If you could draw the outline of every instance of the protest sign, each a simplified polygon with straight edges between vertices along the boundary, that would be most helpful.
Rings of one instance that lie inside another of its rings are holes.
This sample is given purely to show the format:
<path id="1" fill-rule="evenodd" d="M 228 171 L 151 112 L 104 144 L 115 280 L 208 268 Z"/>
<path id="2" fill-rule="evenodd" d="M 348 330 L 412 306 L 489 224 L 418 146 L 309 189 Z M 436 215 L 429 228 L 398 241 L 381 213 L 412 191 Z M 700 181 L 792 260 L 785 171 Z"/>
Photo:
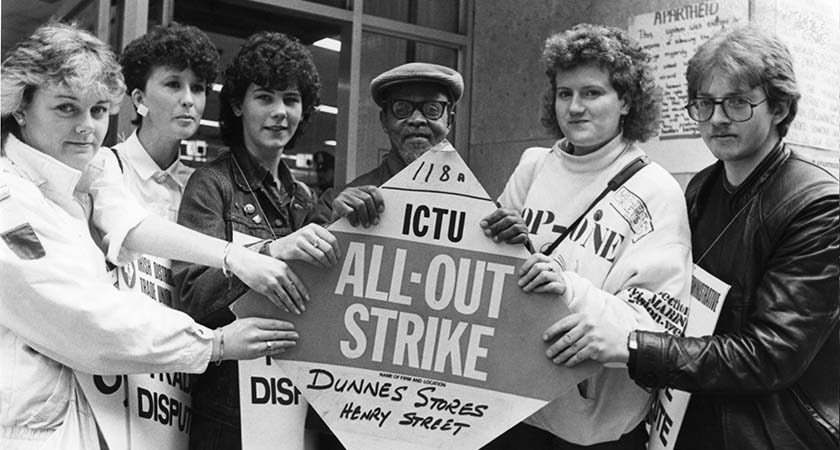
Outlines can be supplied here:
<path id="1" fill-rule="evenodd" d="M 75 375 L 94 414 L 98 426 L 110 450 L 123 450 L 129 448 L 129 441 L 127 391 L 126 375 L 107 376 L 93 375 L 75 371 Z"/>
<path id="2" fill-rule="evenodd" d="M 190 375 L 181 373 L 144 374 L 113 376 L 88 375 L 77 372 L 77 376 L 94 413 L 103 435 L 111 450 L 155 450 L 163 448 L 170 450 L 187 450 L 192 415 L 190 388 Z M 144 255 L 135 261 L 115 269 L 118 287 L 121 291 L 138 292 L 170 307 L 174 291 L 170 260 Z"/>
<path id="3" fill-rule="evenodd" d="M 716 278 L 695 264 L 693 271 L 689 315 L 684 334 L 688 336 L 696 337 L 709 335 L 713 333 L 724 301 L 730 286 Z M 659 391 L 657 397 L 654 401 L 648 418 L 650 439 L 647 450 L 670 450 L 674 448 L 691 394 L 683 391 L 668 388 Z"/>
<path id="4" fill-rule="evenodd" d="M 347 449 L 477 449 L 594 373 L 600 366 L 591 361 L 570 369 L 554 365 L 545 356 L 546 344 L 539 338 L 544 330 L 570 312 L 555 296 L 524 293 L 518 286 L 517 270 L 529 253 L 521 246 L 495 243 L 482 234 L 479 220 L 497 208 L 455 151 L 429 151 L 381 187 L 386 207 L 377 226 L 353 228 L 344 218 L 329 228 L 338 240 L 341 253 L 338 264 L 329 270 L 296 263 L 293 269 L 305 282 L 313 299 L 302 316 L 285 313 L 259 294 L 249 292 L 231 307 L 238 316 L 276 317 L 293 322 L 300 336 L 297 345 L 275 361 L 291 379 Z M 261 420 L 276 420 L 266 415 Z"/>
<path id="5" fill-rule="evenodd" d="M 269 357 L 239 362 L 240 420 L 241 418 L 242 450 L 303 450 L 305 422 L 308 404 L 291 380 L 278 365 L 272 363 Z"/>
<path id="6" fill-rule="evenodd" d="M 279 366 L 271 364 L 271 358 L 238 361 L 241 435 L 243 450 L 304 450 L 304 429 L 308 404 L 294 385 Z M 249 246 L 259 242 L 259 238 L 235 231 L 233 231 L 233 242 L 238 245 Z M 264 420 L 267 416 L 273 420 Z"/>

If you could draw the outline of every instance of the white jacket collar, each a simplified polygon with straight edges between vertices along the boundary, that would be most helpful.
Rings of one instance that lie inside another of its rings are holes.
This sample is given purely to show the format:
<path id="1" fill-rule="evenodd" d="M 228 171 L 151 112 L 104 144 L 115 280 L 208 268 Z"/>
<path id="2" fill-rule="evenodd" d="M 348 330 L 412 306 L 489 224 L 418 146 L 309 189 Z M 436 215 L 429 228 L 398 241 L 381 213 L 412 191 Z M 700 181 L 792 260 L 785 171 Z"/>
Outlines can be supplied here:
<path id="1" fill-rule="evenodd" d="M 82 172 L 67 165 L 19 140 L 16 136 L 10 133 L 7 138 L 4 148 L 7 157 L 23 175 L 35 184 L 49 198 L 54 199 L 58 197 L 72 197 L 82 176 Z"/>

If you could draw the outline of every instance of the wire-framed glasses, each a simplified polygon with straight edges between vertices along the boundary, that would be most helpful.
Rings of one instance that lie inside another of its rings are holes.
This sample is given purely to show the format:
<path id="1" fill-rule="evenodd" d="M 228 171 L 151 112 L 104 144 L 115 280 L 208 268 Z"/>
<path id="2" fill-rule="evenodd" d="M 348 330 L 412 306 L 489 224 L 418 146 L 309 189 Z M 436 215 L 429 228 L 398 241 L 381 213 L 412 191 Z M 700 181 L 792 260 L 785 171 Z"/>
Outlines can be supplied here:
<path id="1" fill-rule="evenodd" d="M 697 98 L 690 101 L 685 107 L 690 118 L 696 121 L 701 122 L 710 120 L 714 113 L 715 105 L 721 105 L 723 110 L 724 115 L 734 122 L 743 122 L 752 118 L 753 114 L 753 109 L 767 100 L 766 96 L 763 100 L 753 104 L 748 98 L 736 96 L 735 97 L 715 98 Z"/>
<path id="2" fill-rule="evenodd" d="M 445 113 L 448 102 L 442 101 L 428 101 L 416 102 L 408 100 L 399 99 L 390 101 L 390 111 L 396 119 L 403 119 L 407 118 L 413 114 L 415 110 L 419 109 L 424 116 L 430 120 L 436 120 L 441 118 Z"/>

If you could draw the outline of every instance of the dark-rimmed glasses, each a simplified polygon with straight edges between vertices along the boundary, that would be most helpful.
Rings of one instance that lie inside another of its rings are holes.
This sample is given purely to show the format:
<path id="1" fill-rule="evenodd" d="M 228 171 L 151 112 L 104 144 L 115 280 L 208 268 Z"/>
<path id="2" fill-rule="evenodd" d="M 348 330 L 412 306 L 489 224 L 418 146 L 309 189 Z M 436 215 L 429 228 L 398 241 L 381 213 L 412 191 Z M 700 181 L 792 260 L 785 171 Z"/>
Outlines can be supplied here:
<path id="1" fill-rule="evenodd" d="M 691 100 L 685 107 L 690 118 L 699 122 L 704 122 L 710 120 L 714 113 L 715 105 L 721 105 L 725 116 L 734 122 L 742 122 L 747 121 L 753 117 L 753 109 L 767 100 L 766 96 L 763 100 L 753 104 L 748 98 L 737 96 L 736 97 L 714 98 L 699 98 Z"/>
<path id="2" fill-rule="evenodd" d="M 430 120 L 436 120 L 441 118 L 444 114 L 449 103 L 444 101 L 428 101 L 416 102 L 408 100 L 398 99 L 389 102 L 389 107 L 392 114 L 396 119 L 404 119 L 409 117 L 413 114 L 415 110 L 420 110 L 424 117 Z"/>

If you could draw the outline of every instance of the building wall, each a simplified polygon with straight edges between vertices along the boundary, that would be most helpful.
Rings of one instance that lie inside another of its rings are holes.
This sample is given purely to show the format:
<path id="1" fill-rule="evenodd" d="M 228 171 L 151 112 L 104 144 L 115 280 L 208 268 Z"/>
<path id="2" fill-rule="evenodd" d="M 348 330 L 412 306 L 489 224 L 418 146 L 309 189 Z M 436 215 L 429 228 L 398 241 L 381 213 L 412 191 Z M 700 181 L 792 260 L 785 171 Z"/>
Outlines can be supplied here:
<path id="1" fill-rule="evenodd" d="M 571 0 L 567 1 L 547 0 L 480 0 L 475 3 L 473 46 L 472 91 L 470 145 L 468 156 L 470 166 L 492 197 L 499 195 L 523 150 L 532 146 L 550 146 L 554 141 L 540 124 L 540 100 L 547 83 L 539 59 L 544 41 L 552 33 L 564 30 L 580 22 L 596 23 L 628 29 L 628 17 L 698 3 L 698 0 Z M 643 146 L 651 158 L 669 170 L 684 187 L 692 174 L 714 161 L 699 138 L 668 140 L 654 138 Z M 781 19 L 781 10 L 798 7 L 795 2 L 784 0 L 739 0 L 749 7 L 751 21 L 771 31 L 783 31 L 786 21 Z M 827 161 L 837 161 L 838 147 L 816 151 Z M 840 110 L 840 97 L 827 99 L 827 109 Z M 836 29 L 840 19 L 839 15 L 828 20 Z M 803 89 L 816 89 L 820 87 L 803 86 Z"/>

